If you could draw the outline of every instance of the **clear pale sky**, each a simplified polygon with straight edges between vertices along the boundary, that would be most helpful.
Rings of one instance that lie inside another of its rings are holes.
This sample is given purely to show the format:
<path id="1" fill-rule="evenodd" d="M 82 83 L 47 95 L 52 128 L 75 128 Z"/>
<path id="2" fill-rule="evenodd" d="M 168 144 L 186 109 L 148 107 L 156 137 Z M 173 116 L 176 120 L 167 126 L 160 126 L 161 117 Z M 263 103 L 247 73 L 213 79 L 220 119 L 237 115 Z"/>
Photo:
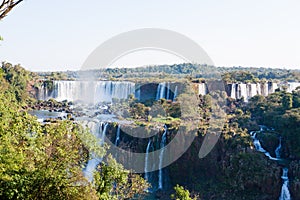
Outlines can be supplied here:
<path id="1" fill-rule="evenodd" d="M 27 69 L 35 71 L 64 70 L 74 70 L 79 69 L 89 54 L 100 44 L 115 35 L 138 28 L 160 28 L 172 30 L 183 34 L 195 41 L 205 50 L 212 59 L 216 66 L 275 67 L 300 69 L 300 0 L 188 0 L 184 1 L 168 0 L 87 0 L 25 0 L 0 22 L 0 34 L 4 39 L 0 44 L 0 61 L 8 61 L 14 64 L 19 63 Z M 155 52 L 146 52 L 142 54 L 131 55 L 117 62 L 120 65 L 135 65 L 158 64 L 180 62 L 180 60 L 169 55 Z"/>

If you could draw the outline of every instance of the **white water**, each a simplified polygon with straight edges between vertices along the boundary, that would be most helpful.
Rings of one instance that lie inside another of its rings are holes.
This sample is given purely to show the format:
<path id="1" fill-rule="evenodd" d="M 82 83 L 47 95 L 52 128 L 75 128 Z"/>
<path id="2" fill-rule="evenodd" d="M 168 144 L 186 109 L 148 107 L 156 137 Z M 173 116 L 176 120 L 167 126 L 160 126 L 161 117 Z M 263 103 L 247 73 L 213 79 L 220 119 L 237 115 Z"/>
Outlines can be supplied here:
<path id="1" fill-rule="evenodd" d="M 174 91 L 172 90 L 171 89 L 172 86 L 170 82 L 162 82 L 164 83 L 159 83 L 157 88 L 156 95 L 156 100 L 162 99 L 163 98 L 168 100 L 172 100 L 174 101 L 177 95 L 178 91 L 177 85 L 176 87 L 175 85 L 175 89 Z M 173 94 L 171 93 L 172 91 L 173 93 Z"/>
<path id="2" fill-rule="evenodd" d="M 238 87 L 238 99 L 244 98 L 245 101 L 248 101 L 247 89 L 247 85 L 245 84 L 239 84 Z"/>
<path id="3" fill-rule="evenodd" d="M 198 88 L 199 86 L 199 94 L 202 95 L 206 95 L 208 93 L 206 84 L 204 83 L 199 83 Z"/>
<path id="4" fill-rule="evenodd" d="M 145 162 L 144 170 L 145 174 L 145 180 L 149 182 L 149 162 L 148 164 L 149 160 L 149 153 L 151 145 L 151 141 L 152 142 L 150 138 L 146 149 Z"/>
<path id="5" fill-rule="evenodd" d="M 174 102 L 177 96 L 178 91 L 178 87 L 176 85 L 175 87 L 173 99 Z"/>
<path id="6" fill-rule="evenodd" d="M 163 161 L 164 153 L 165 149 L 164 148 L 166 144 L 167 127 L 166 125 L 164 126 L 165 130 L 164 133 L 163 133 L 160 145 L 160 148 L 161 152 L 160 150 L 159 161 L 159 175 L 158 179 L 159 177 L 158 184 L 158 189 L 163 189 Z"/>
<path id="7" fill-rule="evenodd" d="M 269 159 L 274 160 L 280 160 L 279 158 L 275 158 L 271 156 L 269 152 L 268 152 L 262 147 L 260 142 L 257 138 L 256 135 L 258 134 L 255 132 L 251 132 L 253 133 L 250 133 L 252 137 L 254 146 L 255 146 L 256 150 L 260 152 L 265 154 Z"/>
<path id="8" fill-rule="evenodd" d="M 127 99 L 129 95 L 135 93 L 135 83 L 130 82 L 102 81 L 54 81 L 53 83 L 54 89 L 50 95 L 45 87 L 42 87 L 40 93 L 49 95 L 50 96 L 45 96 L 39 97 L 45 100 L 51 98 L 61 101 L 65 100 L 72 101 L 80 100 L 89 103 L 107 102 L 111 102 L 113 98 L 120 99 Z"/>
<path id="9" fill-rule="evenodd" d="M 280 198 L 279 196 L 279 200 L 291 200 L 290 192 L 289 191 L 288 187 L 289 181 L 288 174 L 288 170 L 287 168 L 283 168 L 283 173 L 282 177 L 281 177 L 284 182 L 282 186 Z"/>
<path id="10" fill-rule="evenodd" d="M 250 134 L 253 140 L 254 145 L 257 151 L 264 153 L 269 159 L 274 160 L 281 160 L 280 153 L 282 146 L 282 140 L 283 139 L 279 138 L 279 144 L 275 151 L 276 158 L 273 158 L 270 154 L 269 152 L 268 152 L 264 149 L 262 147 L 259 140 L 256 137 L 257 133 L 253 131 L 249 133 Z M 281 190 L 281 194 L 279 198 L 279 200 L 291 200 L 291 198 L 288 186 L 289 181 L 288 174 L 288 170 L 287 168 L 283 168 L 283 174 L 281 177 L 283 181 L 282 189 Z M 260 133 L 262 130 L 263 132 L 264 127 L 261 127 Z"/>
<path id="11" fill-rule="evenodd" d="M 231 86 L 231 92 L 230 97 L 236 99 L 237 98 L 236 95 L 236 85 L 234 82 Z"/>
<path id="12" fill-rule="evenodd" d="M 118 146 L 119 145 L 120 137 L 120 124 L 118 124 L 116 136 L 115 142 L 115 146 Z"/>
<path id="13" fill-rule="evenodd" d="M 167 92 L 166 99 L 170 99 L 170 82 L 168 82 L 167 85 Z"/>
<path id="14" fill-rule="evenodd" d="M 104 124 L 104 128 L 102 131 L 102 122 L 100 123 L 90 122 L 92 123 L 88 123 L 88 127 L 89 127 L 93 135 L 100 139 L 99 144 L 99 145 L 103 145 L 104 143 L 105 138 L 106 134 L 106 130 L 108 125 L 108 123 L 106 123 Z M 99 163 L 103 161 L 101 160 L 104 158 L 99 158 L 97 157 L 93 154 L 91 154 L 92 157 L 88 162 L 84 170 L 83 171 L 85 177 L 91 182 L 93 179 L 93 173 Z"/>
<path id="15" fill-rule="evenodd" d="M 295 90 L 298 88 L 296 87 L 300 87 L 300 83 L 296 82 L 288 82 L 287 85 L 287 92 L 291 92 L 290 93 Z"/>
<path id="16" fill-rule="evenodd" d="M 277 83 L 270 82 L 272 83 L 246 83 L 248 84 L 242 83 L 232 83 L 231 86 L 231 90 L 229 95 L 231 98 L 238 99 L 244 98 L 245 102 L 249 101 L 248 100 L 256 95 L 260 95 L 267 96 L 272 93 L 274 93 L 276 89 L 280 87 Z M 289 84 L 294 86 L 292 86 L 287 87 L 291 89 L 288 89 L 288 91 L 290 91 L 298 84 Z"/>

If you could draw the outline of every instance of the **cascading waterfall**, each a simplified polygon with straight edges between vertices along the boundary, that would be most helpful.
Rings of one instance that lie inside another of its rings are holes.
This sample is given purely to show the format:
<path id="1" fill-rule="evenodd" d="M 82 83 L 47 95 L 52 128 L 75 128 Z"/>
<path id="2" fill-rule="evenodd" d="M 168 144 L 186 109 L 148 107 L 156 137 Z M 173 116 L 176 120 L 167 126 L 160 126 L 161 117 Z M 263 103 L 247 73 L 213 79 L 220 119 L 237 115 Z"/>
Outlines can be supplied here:
<path id="1" fill-rule="evenodd" d="M 163 174 L 164 176 L 163 171 L 163 161 L 164 153 L 165 149 L 164 148 L 166 144 L 166 140 L 167 132 L 168 129 L 166 125 L 164 127 L 165 130 L 162 136 L 161 143 L 160 142 L 160 147 L 159 164 L 159 174 L 158 179 L 159 177 L 158 184 L 158 189 L 163 189 L 163 183 L 164 179 Z"/>
<path id="2" fill-rule="evenodd" d="M 198 88 L 199 86 L 199 94 L 202 95 L 206 95 L 208 93 L 206 84 L 204 83 L 199 83 Z"/>
<path id="3" fill-rule="evenodd" d="M 103 123 L 102 122 L 98 123 L 92 122 L 93 123 L 88 123 L 88 127 L 89 127 L 93 135 L 100 139 L 99 144 L 99 145 L 103 145 L 105 139 L 108 123 L 105 123 L 104 126 L 103 131 L 102 128 Z M 99 163 L 103 161 L 101 160 L 104 158 L 98 158 L 92 153 L 91 155 L 92 157 L 88 162 L 84 170 L 83 171 L 85 177 L 91 182 L 93 179 L 93 173 Z"/>
<path id="4" fill-rule="evenodd" d="M 90 103 L 107 102 L 111 102 L 113 98 L 120 99 L 127 99 L 129 95 L 135 93 L 135 83 L 124 81 L 120 82 L 114 81 L 53 81 L 53 90 L 50 94 L 45 87 L 42 87 L 40 93 L 44 94 L 48 94 L 49 96 L 44 95 L 42 100 L 46 100 L 50 98 L 53 98 L 59 101 L 67 100 L 72 101 L 81 100 Z"/>
<path id="5" fill-rule="evenodd" d="M 300 87 L 300 83 L 296 82 L 288 82 L 287 85 L 287 92 L 291 92 L 290 93 L 295 90 L 298 88 L 296 87 Z"/>
<path id="6" fill-rule="evenodd" d="M 175 85 L 175 90 L 174 90 L 172 95 L 171 91 L 172 92 L 171 88 L 172 86 L 170 82 L 162 82 L 164 83 L 159 83 L 157 88 L 156 95 L 156 100 L 162 99 L 163 98 L 168 100 L 172 100 L 174 101 L 177 95 L 178 91 L 178 87 L 176 86 Z"/>
<path id="7" fill-rule="evenodd" d="M 283 175 L 281 177 L 283 181 L 283 184 L 281 190 L 281 194 L 279 200 L 290 200 L 291 198 L 288 186 L 289 182 L 288 174 L 288 170 L 287 168 L 283 168 Z M 280 159 L 280 153 L 282 146 L 282 139 L 280 136 L 279 141 L 279 146 L 276 148 L 275 153 L 277 158 Z"/>
<path id="8" fill-rule="evenodd" d="M 284 181 L 282 186 L 281 193 L 279 200 L 291 200 L 291 197 L 288 186 L 289 182 L 288 174 L 288 170 L 287 168 L 283 168 L 283 175 L 281 177 L 283 181 Z"/>
<path id="9" fill-rule="evenodd" d="M 152 142 L 150 138 L 146 149 L 145 162 L 144 170 L 145 176 L 145 180 L 149 182 L 149 170 L 150 172 L 149 167 L 149 155 L 151 144 Z"/>
<path id="10" fill-rule="evenodd" d="M 117 130 L 115 142 L 115 146 L 118 146 L 120 141 L 120 131 L 121 127 L 120 129 L 120 123 L 117 128 Z"/>
<path id="11" fill-rule="evenodd" d="M 236 99 L 237 98 L 236 93 L 236 85 L 237 84 L 233 83 L 231 85 L 231 92 L 230 97 Z"/>
<path id="12" fill-rule="evenodd" d="M 248 101 L 247 89 L 247 85 L 245 84 L 239 84 L 238 87 L 238 99 L 244 98 L 245 101 Z"/>
<path id="13" fill-rule="evenodd" d="M 170 82 L 168 82 L 167 85 L 167 92 L 166 99 L 170 99 Z"/>
<path id="14" fill-rule="evenodd" d="M 253 131 L 249 133 L 250 134 L 253 140 L 254 145 L 257 151 L 264 153 L 269 159 L 278 161 L 281 160 L 280 152 L 282 147 L 282 139 L 280 136 L 279 140 L 279 144 L 275 151 L 276 158 L 273 158 L 270 154 L 269 152 L 268 152 L 264 149 L 262 147 L 259 140 L 256 138 L 257 132 Z M 291 198 L 288 186 L 289 181 L 288 174 L 288 170 L 287 168 L 283 168 L 283 174 L 281 177 L 283 181 L 282 189 L 281 190 L 281 194 L 279 198 L 279 200 L 291 200 Z M 262 132 L 264 128 L 262 125 L 261 128 L 260 132 Z"/>
<path id="15" fill-rule="evenodd" d="M 249 101 L 248 100 L 256 95 L 260 95 L 267 96 L 272 93 L 274 93 L 277 88 L 279 88 L 278 84 L 276 83 L 270 82 L 268 83 L 246 83 L 248 84 L 242 83 L 232 83 L 231 85 L 231 89 L 229 95 L 231 98 L 238 99 L 244 98 L 245 102 Z"/>
<path id="16" fill-rule="evenodd" d="M 176 85 L 175 87 L 173 99 L 174 102 L 177 96 L 178 91 L 178 87 Z"/>
<path id="17" fill-rule="evenodd" d="M 253 143 L 257 151 L 258 151 L 265 154 L 269 159 L 274 160 L 280 160 L 277 158 L 275 158 L 271 156 L 269 152 L 264 149 L 261 145 L 260 141 L 258 140 L 256 136 L 257 134 L 256 132 L 252 132 L 249 134 L 251 134 L 253 141 Z"/>

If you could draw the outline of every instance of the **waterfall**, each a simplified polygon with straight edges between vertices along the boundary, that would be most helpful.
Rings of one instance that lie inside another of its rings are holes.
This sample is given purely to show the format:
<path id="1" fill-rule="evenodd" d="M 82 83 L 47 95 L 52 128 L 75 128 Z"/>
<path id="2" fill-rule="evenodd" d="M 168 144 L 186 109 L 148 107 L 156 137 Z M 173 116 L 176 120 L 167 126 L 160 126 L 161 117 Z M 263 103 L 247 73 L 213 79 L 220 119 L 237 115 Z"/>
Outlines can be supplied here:
<path id="1" fill-rule="evenodd" d="M 145 174 L 145 180 L 149 182 L 149 163 L 148 165 L 149 159 L 149 153 L 152 141 L 151 140 L 150 138 L 146 149 L 145 162 L 144 170 Z"/>
<path id="2" fill-rule="evenodd" d="M 120 137 L 120 125 L 118 125 L 117 130 L 115 142 L 115 146 L 118 146 L 119 145 Z"/>
<path id="3" fill-rule="evenodd" d="M 269 159 L 274 160 L 280 160 L 279 158 L 275 158 L 271 156 L 269 152 L 268 152 L 262 147 L 260 142 L 257 138 L 256 135 L 258 134 L 255 132 L 251 132 L 253 133 L 250 133 L 253 140 L 253 144 L 254 144 L 256 150 L 260 152 L 265 154 Z"/>
<path id="4" fill-rule="evenodd" d="M 168 82 L 167 85 L 167 94 L 166 99 L 170 99 L 170 82 Z"/>
<path id="5" fill-rule="evenodd" d="M 284 182 L 282 186 L 280 198 L 279 196 L 279 200 L 290 200 L 291 198 L 290 193 L 288 187 L 289 180 L 288 175 L 288 170 L 287 168 L 283 168 L 283 173 L 282 177 L 281 177 Z"/>
<path id="6" fill-rule="evenodd" d="M 137 100 L 141 100 L 141 90 L 139 87 L 135 92 L 135 97 Z"/>
<path id="7" fill-rule="evenodd" d="M 248 87 L 249 87 L 248 98 L 248 99 L 252 97 L 253 97 L 258 94 L 257 88 L 257 84 L 249 84 Z"/>
<path id="8" fill-rule="evenodd" d="M 247 90 L 247 85 L 245 84 L 238 84 L 238 97 L 237 95 L 238 99 L 241 99 L 243 97 L 246 103 L 247 99 L 248 101 Z"/>
<path id="9" fill-rule="evenodd" d="M 262 85 L 261 83 L 261 95 L 264 96 L 268 96 L 269 95 L 268 84 L 267 83 L 263 83 Z"/>
<path id="10" fill-rule="evenodd" d="M 264 149 L 262 147 L 259 140 L 256 138 L 257 132 L 253 131 L 249 133 L 250 134 L 253 140 L 253 142 L 257 151 L 264 153 L 269 159 L 278 161 L 281 160 L 280 153 L 282 146 L 282 139 L 280 136 L 279 140 L 279 144 L 275 151 L 276 157 L 277 158 L 273 158 L 270 154 L 269 152 L 268 152 Z M 281 177 L 283 181 L 282 189 L 281 190 L 281 194 L 279 198 L 279 200 L 291 200 L 291 198 L 288 186 L 289 181 L 288 174 L 288 170 L 287 168 L 283 168 L 283 174 Z M 262 132 L 266 127 L 261 126 L 261 128 L 259 132 Z"/>
<path id="11" fill-rule="evenodd" d="M 102 131 L 102 126 L 103 122 L 99 123 L 92 122 L 92 124 L 88 125 L 93 135 L 100 139 L 99 144 L 100 145 L 102 146 L 104 143 L 105 138 L 106 134 L 108 123 L 106 123 L 104 124 L 104 128 Z M 92 157 L 88 162 L 84 170 L 83 171 L 85 177 L 91 182 L 93 179 L 93 173 L 99 163 L 103 161 L 101 160 L 104 158 L 98 158 L 94 155 L 96 154 L 91 153 L 91 157 Z"/>
<path id="12" fill-rule="evenodd" d="M 166 140 L 167 132 L 168 129 L 166 125 L 164 127 L 165 130 L 162 136 L 161 143 L 160 142 L 160 147 L 159 164 L 159 175 L 158 179 L 159 177 L 158 184 L 158 189 L 163 189 L 163 161 L 164 153 L 165 149 L 164 148 L 166 144 Z"/>
<path id="13" fill-rule="evenodd" d="M 173 96 L 171 92 L 172 92 L 171 88 L 172 86 L 170 82 L 162 82 L 164 83 L 159 83 L 157 88 L 156 95 L 156 100 L 162 99 L 163 98 L 168 100 L 172 100 L 174 101 L 177 96 L 178 91 L 178 87 L 176 86 L 175 85 L 175 90 L 173 92 Z"/>
<path id="14" fill-rule="evenodd" d="M 236 95 L 236 84 L 234 83 L 232 83 L 231 88 L 231 92 L 230 97 L 236 99 L 237 98 Z"/>
<path id="15" fill-rule="evenodd" d="M 296 87 L 300 87 L 300 83 L 296 82 L 288 82 L 287 85 L 287 92 L 291 92 L 290 93 L 295 90 L 298 88 Z"/>
<path id="16" fill-rule="evenodd" d="M 280 155 L 281 157 L 280 153 L 282 145 L 282 139 L 280 136 L 279 140 L 279 144 L 275 151 L 276 158 L 280 159 Z"/>
<path id="17" fill-rule="evenodd" d="M 208 93 L 207 90 L 206 83 L 199 83 L 198 86 L 199 90 L 199 94 L 202 95 L 206 95 Z"/>
<path id="18" fill-rule="evenodd" d="M 174 102 L 177 96 L 178 91 L 178 87 L 176 85 L 175 87 L 173 99 Z"/>
<path id="19" fill-rule="evenodd" d="M 108 102 L 112 102 L 112 98 L 121 99 L 127 99 L 129 95 L 135 93 L 135 83 L 125 81 L 121 82 L 113 81 L 53 81 L 53 92 L 50 94 L 47 93 L 47 88 L 43 87 L 41 89 L 44 94 L 48 94 L 49 96 L 43 95 L 42 100 L 46 100 L 50 98 L 53 98 L 59 101 L 67 100 L 70 101 L 82 100 L 89 103 Z"/>

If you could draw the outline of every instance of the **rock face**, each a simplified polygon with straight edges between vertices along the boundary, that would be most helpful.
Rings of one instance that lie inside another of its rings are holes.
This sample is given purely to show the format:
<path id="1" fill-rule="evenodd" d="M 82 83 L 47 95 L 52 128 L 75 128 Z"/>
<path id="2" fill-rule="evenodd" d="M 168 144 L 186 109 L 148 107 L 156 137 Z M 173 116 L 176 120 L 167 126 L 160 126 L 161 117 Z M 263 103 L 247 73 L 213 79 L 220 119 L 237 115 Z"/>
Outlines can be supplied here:
<path id="1" fill-rule="evenodd" d="M 290 190 L 292 199 L 298 200 L 299 199 L 300 199 L 300 166 L 300 161 L 292 161 L 290 165 L 289 173 L 292 178 L 290 181 Z"/>
<path id="2" fill-rule="evenodd" d="M 235 140 L 228 140 L 222 137 L 212 151 L 204 159 L 199 159 L 198 155 L 204 136 L 198 135 L 190 147 L 180 158 L 165 169 L 170 185 L 180 184 L 185 186 L 191 191 L 195 191 L 199 192 L 202 199 L 229 199 L 233 200 L 246 199 L 262 199 L 269 200 L 278 199 L 281 189 L 281 168 L 276 163 L 271 161 L 261 153 L 258 153 L 249 146 L 244 146 L 240 144 L 235 144 Z M 119 147 L 136 152 L 146 152 L 147 146 L 149 139 L 142 139 L 134 138 L 121 131 L 120 143 Z M 159 149 L 159 144 L 163 131 L 159 131 L 158 135 L 153 137 L 153 144 L 155 149 Z M 116 126 L 111 126 L 108 135 L 113 142 L 116 136 Z M 171 141 L 177 131 L 170 128 L 167 137 L 167 141 Z M 179 148 L 172 151 L 179 151 Z M 186 143 L 183 140 L 179 142 Z M 123 130 L 127 130 L 124 126 Z"/>

